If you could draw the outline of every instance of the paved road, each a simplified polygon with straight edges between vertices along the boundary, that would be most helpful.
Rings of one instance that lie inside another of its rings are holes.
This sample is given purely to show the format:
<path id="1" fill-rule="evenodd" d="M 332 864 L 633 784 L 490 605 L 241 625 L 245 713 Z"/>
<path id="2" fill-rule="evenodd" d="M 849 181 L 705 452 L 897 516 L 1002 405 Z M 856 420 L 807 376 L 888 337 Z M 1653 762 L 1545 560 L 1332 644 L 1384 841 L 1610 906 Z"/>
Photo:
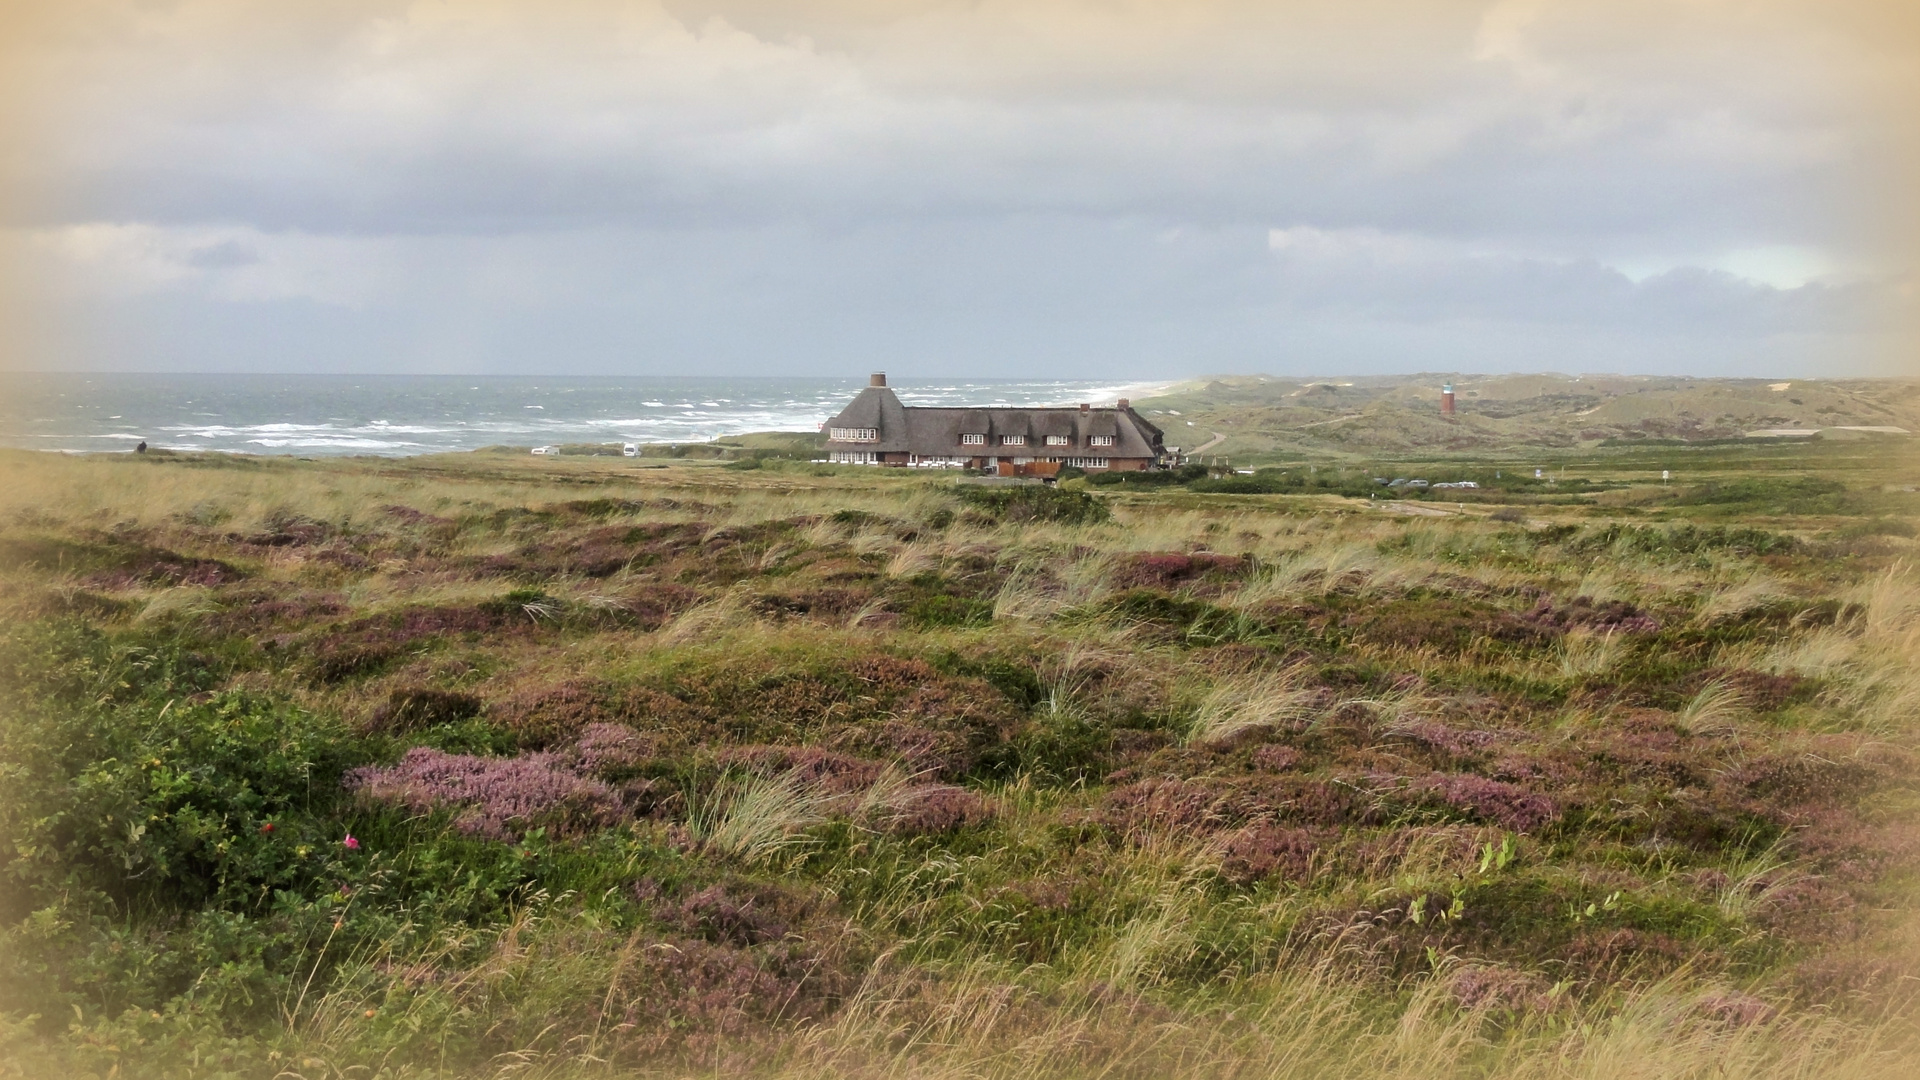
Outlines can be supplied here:
<path id="1" fill-rule="evenodd" d="M 1187 452 L 1188 456 L 1201 454 L 1225 441 L 1227 437 L 1226 433 L 1214 432 L 1211 440 L 1192 450 Z"/>

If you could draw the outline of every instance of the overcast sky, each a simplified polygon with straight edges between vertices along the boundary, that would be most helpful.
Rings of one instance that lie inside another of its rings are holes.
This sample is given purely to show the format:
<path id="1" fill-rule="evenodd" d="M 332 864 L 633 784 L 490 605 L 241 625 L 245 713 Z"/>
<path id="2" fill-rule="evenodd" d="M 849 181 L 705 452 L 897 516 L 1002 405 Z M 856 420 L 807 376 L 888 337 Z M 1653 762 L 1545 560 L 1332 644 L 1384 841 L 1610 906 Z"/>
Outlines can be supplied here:
<path id="1" fill-rule="evenodd" d="M 1207 0 L 540 0 L 286 0 L 9 0 L 4 75 L 17 134 L 1 146 L 0 259 L 8 270 L 6 366 L 34 369 L 635 374 L 860 374 L 1155 378 L 1212 372 L 1615 371 L 1808 377 L 1912 370 L 1898 342 L 1914 321 L 1911 196 L 1913 37 L 1876 13 L 1895 4 L 1737 0 L 1211 2 Z"/>

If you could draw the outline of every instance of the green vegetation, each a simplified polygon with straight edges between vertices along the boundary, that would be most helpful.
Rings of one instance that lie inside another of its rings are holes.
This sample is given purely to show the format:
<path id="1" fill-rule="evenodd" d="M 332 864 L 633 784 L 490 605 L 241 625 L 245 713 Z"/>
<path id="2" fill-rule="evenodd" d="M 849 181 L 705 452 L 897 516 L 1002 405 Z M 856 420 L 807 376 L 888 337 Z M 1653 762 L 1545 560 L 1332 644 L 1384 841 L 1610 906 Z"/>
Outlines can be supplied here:
<path id="1" fill-rule="evenodd" d="M 1914 567 L 1913 457 L 1804 444 L 1692 448 L 1682 481 L 1661 484 L 1662 447 L 1626 447 L 1524 470 L 1480 455 L 1387 465 L 1356 460 L 1074 479 L 1060 487 L 966 484 L 921 471 L 813 467 L 767 445 L 709 460 L 471 454 L 395 462 L 6 454 L 0 464 L 0 1076 L 238 1077 L 675 1076 L 1904 1076 L 1919 1049 L 1920 943 L 1913 838 L 1920 805 L 1920 571 Z M 1484 480 L 1482 487 L 1382 498 L 1381 476 Z"/>
<path id="2" fill-rule="evenodd" d="M 1207 444 L 1209 459 L 1229 459 L 1242 466 L 1322 459 L 1474 454 L 1483 464 L 1533 455 L 1619 449 L 1683 457 L 1697 450 L 1725 449 L 1752 455 L 1756 443 L 1774 445 L 1760 453 L 1804 454 L 1809 444 L 1882 454 L 1920 430 L 1920 381 L 1884 379 L 1775 382 L 1758 379 L 1706 379 L 1615 376 L 1514 375 L 1496 376 L 1427 374 L 1322 380 L 1253 376 L 1225 376 L 1176 385 L 1155 397 L 1134 402 L 1140 412 L 1166 432 L 1168 444 L 1191 449 Z M 1441 384 L 1455 386 L 1457 411 L 1452 419 L 1440 415 Z M 1811 437 L 1768 437 L 1775 431 L 1817 432 Z"/>

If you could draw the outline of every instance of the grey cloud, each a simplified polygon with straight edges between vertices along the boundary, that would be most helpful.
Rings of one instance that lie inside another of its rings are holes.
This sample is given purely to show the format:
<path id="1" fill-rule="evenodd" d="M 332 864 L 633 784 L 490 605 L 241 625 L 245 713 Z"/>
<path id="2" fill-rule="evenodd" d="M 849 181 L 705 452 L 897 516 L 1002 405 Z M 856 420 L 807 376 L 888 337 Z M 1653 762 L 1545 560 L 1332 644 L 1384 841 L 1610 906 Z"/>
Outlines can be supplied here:
<path id="1" fill-rule="evenodd" d="M 1310 232 L 1295 243 L 1277 243 L 1275 289 L 1281 303 L 1292 310 L 1339 311 L 1412 323 L 1469 319 L 1746 337 L 1768 334 L 1837 332 L 1885 321 L 1898 303 L 1896 282 L 1811 283 L 1783 289 L 1715 270 L 1684 267 L 1636 280 L 1593 259 L 1559 260 L 1447 247 L 1420 240 L 1363 233 L 1357 236 Z"/>
<path id="2" fill-rule="evenodd" d="M 1788 363 L 1809 340 L 1829 346 L 1853 333 L 1878 297 L 1868 287 L 1773 289 L 1712 272 L 1680 270 L 1634 282 L 1605 266 L 1463 252 L 1451 246 L 1390 235 L 1275 253 L 1263 231 L 1230 228 L 1166 230 L 1152 223 L 1040 215 L 984 223 L 936 221 L 831 229 L 802 224 L 727 228 L 609 229 L 502 237 L 417 237 L 348 241 L 330 257 L 380 284 L 341 305 L 338 280 L 268 281 L 249 290 L 245 314 L 212 293 L 229 282 L 175 282 L 172 293 L 139 298 L 146 320 L 88 329 L 96 353 L 156 352 L 173 364 L 327 364 L 325 343 L 340 343 L 347 368 L 374 356 L 398 370 L 583 371 L 766 371 L 770 354 L 789 370 L 834 371 L 877 365 L 904 372 L 1014 376 L 1038 370 L 1149 377 L 1172 371 L 1309 367 L 1320 357 L 1357 371 L 1415 367 L 1603 368 L 1607 357 L 1706 373 Z M 255 236 L 275 268 L 302 261 L 300 244 L 267 235 Z"/>
<path id="3" fill-rule="evenodd" d="M 159 231 L 140 251 L 184 252 L 119 275 L 140 282 L 138 303 L 103 288 L 113 257 L 83 243 L 25 244 L 33 259 L 69 259 L 50 300 L 69 314 L 82 353 L 147 363 L 324 364 L 326 355 L 444 370 L 570 360 L 577 371 L 710 360 L 734 370 L 834 370 L 895 357 L 936 370 L 1188 370 L 1281 363 L 1301 349 L 1355 366 L 1504 350 L 1515 365 L 1541 353 L 1733 363 L 1850 348 L 1904 311 L 1891 270 L 1866 264 L 1854 219 L 1880 123 L 1847 99 L 1786 5 L 1639 3 L 1076 3 L 667 0 L 667 5 L 415 3 L 393 0 L 270 8 L 226 0 L 162 7 L 102 0 L 46 33 L 37 53 L 47 83 L 36 153 L 12 156 L 15 226 L 40 237 L 117 222 Z M 1720 253 L 1787 244 L 1856 266 L 1851 282 L 1776 289 L 1710 269 Z M 266 310 L 309 334 L 298 353 L 268 344 Z M 1636 281 L 1612 267 L 1634 261 L 1681 267 Z M 154 328 L 149 343 L 125 328 L 137 308 Z M 1269 229 L 1304 241 L 1269 249 Z"/>
<path id="4" fill-rule="evenodd" d="M 252 246 L 231 240 L 227 240 L 195 248 L 187 252 L 183 261 L 193 267 L 201 269 L 227 269 L 254 264 L 260 261 L 259 253 Z"/>
<path id="5" fill-rule="evenodd" d="M 844 53 L 788 36 L 762 39 L 721 20 L 727 8 L 671 14 L 598 4 L 566 18 L 408 19 L 395 4 L 386 21 L 337 20 L 304 44 L 269 43 L 291 54 L 278 76 L 242 50 L 212 51 L 187 34 L 133 51 L 89 53 L 103 85 L 77 102 L 52 142 L 59 182 L 44 184 L 38 220 L 234 221 L 315 231 L 498 231 L 588 224 L 1043 212 L 1146 214 L 1173 220 L 1307 223 L 1571 238 L 1669 231 L 1706 243 L 1761 228 L 1800 240 L 1817 233 L 1852 181 L 1836 164 L 1842 114 L 1807 104 L 1821 95 L 1806 62 L 1777 71 L 1766 92 L 1700 84 L 1690 55 L 1644 56 L 1628 77 L 1620 60 L 1560 42 L 1564 84 L 1534 85 L 1503 57 L 1475 57 L 1478 5 L 1400 5 L 1319 22 L 1324 41 L 1299 41 L 1301 26 L 1236 8 L 1250 28 L 1226 18 L 1097 63 L 1086 45 L 1153 29 L 1084 16 L 1050 37 L 946 9 L 841 35 Z M 1772 116 L 1780 83 L 1799 86 L 1801 103 L 1786 116 Z M 1687 130 L 1717 124 L 1723 145 L 1704 155 Z M 765 8 L 731 12 L 750 26 Z"/>

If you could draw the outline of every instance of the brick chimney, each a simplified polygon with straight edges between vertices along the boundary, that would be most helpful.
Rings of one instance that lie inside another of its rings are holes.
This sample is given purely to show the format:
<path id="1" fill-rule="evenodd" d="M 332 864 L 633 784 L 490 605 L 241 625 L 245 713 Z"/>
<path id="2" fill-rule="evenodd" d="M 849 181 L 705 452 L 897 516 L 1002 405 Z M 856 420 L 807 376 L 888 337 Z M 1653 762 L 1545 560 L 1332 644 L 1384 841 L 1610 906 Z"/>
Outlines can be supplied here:
<path id="1" fill-rule="evenodd" d="M 1090 412 L 1090 403 L 1079 403 L 1078 408 L 1080 413 L 1085 414 Z"/>
<path id="2" fill-rule="evenodd" d="M 870 375 L 869 387 L 887 387 L 886 374 L 883 372 L 875 372 Z"/>
<path id="3" fill-rule="evenodd" d="M 1130 408 L 1130 400 L 1125 398 L 1120 398 L 1117 402 L 1116 408 L 1123 410 Z"/>

